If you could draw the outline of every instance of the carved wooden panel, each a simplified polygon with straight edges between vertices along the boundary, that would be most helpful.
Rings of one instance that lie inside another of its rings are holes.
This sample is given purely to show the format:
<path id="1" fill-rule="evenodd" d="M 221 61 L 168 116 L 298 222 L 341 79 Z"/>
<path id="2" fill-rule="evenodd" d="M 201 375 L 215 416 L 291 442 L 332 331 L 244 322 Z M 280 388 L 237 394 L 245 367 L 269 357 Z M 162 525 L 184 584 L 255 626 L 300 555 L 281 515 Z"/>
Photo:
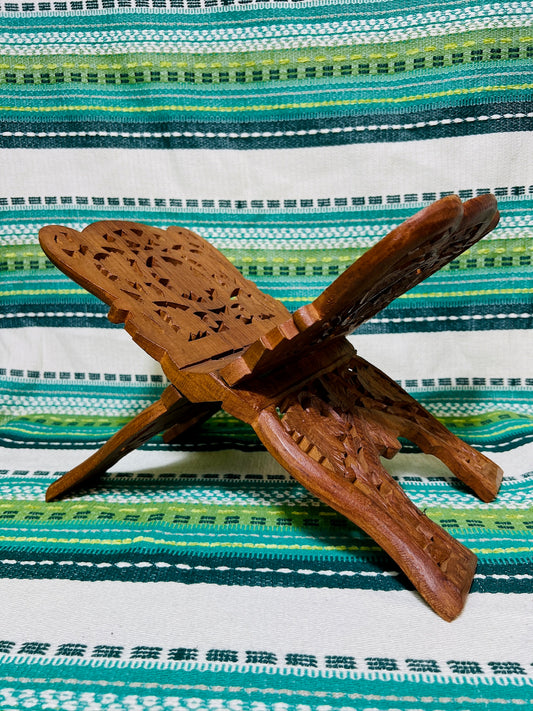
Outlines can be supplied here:
<path id="1" fill-rule="evenodd" d="M 422 210 L 403 223 L 370 249 L 330 285 L 315 301 L 297 310 L 290 321 L 275 326 L 261 341 L 255 344 L 221 371 L 228 384 L 234 385 L 253 374 L 264 372 L 306 348 L 327 339 L 348 334 L 383 309 L 396 298 L 419 283 L 454 259 L 495 227 L 499 218 L 496 201 L 493 195 L 482 195 L 463 204 L 457 196 L 449 196 Z"/>
<path id="2" fill-rule="evenodd" d="M 125 322 L 127 330 L 153 357 L 160 358 L 161 351 L 167 351 L 179 368 L 205 362 L 206 370 L 213 369 L 219 359 L 242 350 L 278 323 L 289 318 L 289 313 L 281 303 L 262 292 L 206 241 L 191 231 L 176 226 L 163 230 L 127 221 L 95 222 L 80 233 L 67 227 L 49 226 L 40 232 L 41 245 L 49 258 L 73 279 L 111 306 L 109 317 L 113 322 Z"/>
<path id="3" fill-rule="evenodd" d="M 424 449 L 464 467 L 464 444 L 450 433 L 395 383 L 357 355 L 348 363 L 322 376 L 293 392 L 260 416 L 255 428 L 267 448 L 293 476 L 325 502 L 360 526 L 390 554 L 436 611 L 446 619 L 453 619 L 462 608 L 471 583 L 476 564 L 474 555 L 421 512 L 408 498 L 398 484 L 383 467 L 380 457 L 391 458 L 400 450 L 399 436 L 412 435 Z M 470 485 L 483 492 L 497 491 L 501 478 L 501 470 L 482 455 L 469 448 L 469 457 L 472 461 Z"/>
<path id="4" fill-rule="evenodd" d="M 335 378 L 335 391 L 345 404 L 354 403 L 365 412 L 365 417 L 382 426 L 388 432 L 394 432 L 418 445 L 423 452 L 436 456 L 462 481 L 466 484 L 485 502 L 492 501 L 496 496 L 502 480 L 502 471 L 495 463 L 454 435 L 393 380 L 377 368 L 359 356 L 355 356 L 342 372 L 344 381 L 341 385 L 338 374 Z"/>

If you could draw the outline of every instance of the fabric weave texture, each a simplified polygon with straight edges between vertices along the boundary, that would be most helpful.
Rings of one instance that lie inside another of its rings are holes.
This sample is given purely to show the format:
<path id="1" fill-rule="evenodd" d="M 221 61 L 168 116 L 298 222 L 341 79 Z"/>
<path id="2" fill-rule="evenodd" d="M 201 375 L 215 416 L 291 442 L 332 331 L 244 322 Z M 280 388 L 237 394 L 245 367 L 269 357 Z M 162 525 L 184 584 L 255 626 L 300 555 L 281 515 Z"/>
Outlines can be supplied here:
<path id="1" fill-rule="evenodd" d="M 284 0 L 19 0 L 0 3 L 0 589 L 0 708 L 111 711 L 210 709 L 237 711 L 465 710 L 528 705 L 533 697 L 533 512 L 533 394 L 532 350 L 533 150 L 533 8 L 530 2 L 447 2 Z M 158 366 L 106 318 L 107 307 L 59 272 L 41 252 L 36 235 L 46 223 L 80 228 L 100 219 L 128 219 L 159 227 L 179 224 L 197 232 L 221 250 L 244 275 L 293 310 L 313 299 L 362 253 L 418 209 L 450 193 L 465 199 L 488 192 L 497 195 L 502 219 L 496 229 L 467 252 L 364 324 L 351 338 L 360 355 L 382 368 L 454 432 L 504 468 L 502 491 L 491 505 L 477 500 L 444 466 L 409 444 L 386 466 L 420 509 L 477 553 L 479 563 L 467 607 L 455 623 L 444 623 L 428 608 L 388 557 L 362 532 L 301 488 L 263 449 L 251 429 L 222 412 L 171 446 L 156 438 L 121 462 L 99 483 L 58 502 L 44 503 L 46 486 L 102 445 L 116 430 L 158 397 L 169 383 Z"/>

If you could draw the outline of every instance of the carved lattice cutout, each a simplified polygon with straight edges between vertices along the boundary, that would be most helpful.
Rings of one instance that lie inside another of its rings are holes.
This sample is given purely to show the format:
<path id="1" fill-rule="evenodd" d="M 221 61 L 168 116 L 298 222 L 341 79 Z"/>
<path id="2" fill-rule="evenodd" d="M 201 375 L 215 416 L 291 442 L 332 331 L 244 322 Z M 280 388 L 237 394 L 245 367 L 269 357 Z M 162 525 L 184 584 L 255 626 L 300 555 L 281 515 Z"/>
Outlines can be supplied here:
<path id="1" fill-rule="evenodd" d="M 83 258 L 84 270 L 83 285 L 113 307 L 110 318 L 115 322 L 127 320 L 131 331 L 151 320 L 159 331 L 159 342 L 181 369 L 194 364 L 209 362 L 242 350 L 260 337 L 275 323 L 288 318 L 288 312 L 279 302 L 260 292 L 254 284 L 249 282 L 209 244 L 188 230 L 172 227 L 167 231 L 125 222 L 117 229 L 113 229 L 113 223 L 94 223 L 81 233 L 63 228 L 45 228 L 43 240 L 54 245 L 54 259 L 61 261 L 65 268 L 75 271 Z M 195 351 L 190 348 L 190 343 L 195 343 Z"/>

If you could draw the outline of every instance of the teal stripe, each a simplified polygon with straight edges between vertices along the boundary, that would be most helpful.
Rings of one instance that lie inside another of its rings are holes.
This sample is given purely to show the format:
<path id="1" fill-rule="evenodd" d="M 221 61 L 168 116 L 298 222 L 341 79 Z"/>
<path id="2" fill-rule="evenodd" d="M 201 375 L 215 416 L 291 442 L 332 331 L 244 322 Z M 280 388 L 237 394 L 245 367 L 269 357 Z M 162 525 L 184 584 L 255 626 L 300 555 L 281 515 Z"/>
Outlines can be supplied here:
<path id="1" fill-rule="evenodd" d="M 27 396 L 48 398 L 52 401 L 58 397 L 77 398 L 97 401 L 103 398 L 108 399 L 115 399 L 119 402 L 126 403 L 131 403 L 138 399 L 155 398 L 161 394 L 164 385 L 157 383 L 150 382 L 143 384 L 137 382 L 132 378 L 133 382 L 122 380 L 118 382 L 110 381 L 103 383 L 87 381 L 86 377 L 82 378 L 79 385 L 72 382 L 44 382 L 34 378 L 9 380 L 4 377 L 0 377 L 0 395 L 17 394 L 22 397 Z"/>
<path id="2" fill-rule="evenodd" d="M 477 62 L 473 64 L 448 66 L 437 68 L 430 67 L 410 72 L 307 79 L 242 83 L 167 84 L 158 82 L 116 85 L 110 84 L 70 84 L 67 96 L 64 84 L 5 85 L 2 91 L 5 100 L 24 102 L 27 96 L 39 100 L 39 106 L 45 107 L 58 101 L 74 103 L 77 98 L 94 103 L 101 101 L 114 101 L 127 102 L 145 109 L 150 107 L 164 99 L 169 100 L 179 97 L 181 101 L 202 105 L 210 102 L 212 106 L 248 104 L 252 106 L 263 101 L 274 102 L 285 94 L 297 102 L 309 100 L 308 95 L 315 101 L 352 99 L 363 100 L 374 100 L 378 97 L 390 100 L 423 93 L 436 93 L 452 88 L 453 83 L 464 89 L 496 83 L 527 83 L 531 77 L 524 70 L 531 69 L 531 59 L 517 59 L 509 62 Z M 419 100 L 456 105 L 464 103 L 464 99 L 451 96 L 444 99 L 427 97 Z M 376 109 L 354 104 L 352 111 L 368 112 Z M 22 56 L 21 61 L 31 65 L 37 58 Z M 357 86 L 357 95 L 346 95 L 346 89 L 353 89 Z M 68 56 L 57 56 L 58 61 L 68 61 Z M 113 54 L 100 60 L 113 62 Z M 390 107 L 391 113 L 397 113 L 398 108 Z"/>
<path id="3" fill-rule="evenodd" d="M 383 562 L 385 556 L 381 549 L 357 527 L 350 528 L 350 535 L 336 536 L 323 530 L 319 537 L 315 528 L 299 529 L 292 535 L 282 528 L 244 530 L 234 525 L 228 533 L 228 526 L 192 526 L 186 530 L 172 530 L 167 524 L 163 528 L 144 523 L 136 528 L 110 526 L 108 522 L 82 526 L 78 523 L 44 523 L 32 521 L 31 541 L 27 540 L 28 522 L 0 527 L 0 545 L 13 551 L 20 546 L 28 556 L 44 554 L 48 551 L 56 558 L 74 551 L 100 555 L 111 553 L 128 558 L 128 552 L 135 551 L 154 561 L 163 553 L 177 556 L 187 553 L 205 556 L 206 560 L 221 555 L 239 555 L 255 560 L 298 561 L 298 565 L 304 561 L 321 561 L 324 568 L 333 565 L 333 561 L 346 564 L 353 573 L 367 570 L 370 563 Z M 474 532 L 453 528 L 453 536 L 473 550 L 481 561 L 494 564 L 501 562 L 510 566 L 514 562 L 526 562 L 533 548 L 533 534 L 529 532 L 483 527 Z M 472 518 L 477 517 L 474 509 Z"/>
<path id="4" fill-rule="evenodd" d="M 429 202 L 415 202 L 407 204 L 368 204 L 368 195 L 363 205 L 328 207 L 321 207 L 316 204 L 318 198 L 347 198 L 349 202 L 353 193 L 348 187 L 344 195 L 328 195 L 313 197 L 314 203 L 310 208 L 301 207 L 298 201 L 289 207 L 283 205 L 283 199 L 291 199 L 292 195 L 283 195 L 280 207 L 268 207 L 266 203 L 264 208 L 254 208 L 248 200 L 246 209 L 225 208 L 217 206 L 202 209 L 201 205 L 176 207 L 163 206 L 159 208 L 138 206 L 129 207 L 122 204 L 122 199 L 140 197 L 135 195 L 125 195 L 118 185 L 115 194 L 101 196 L 106 200 L 115 196 L 121 201 L 119 205 L 96 206 L 92 204 L 75 206 L 56 204 L 35 206 L 30 208 L 26 205 L 0 206 L 0 225 L 10 226 L 15 230 L 18 224 L 30 225 L 36 240 L 38 231 L 44 225 L 57 223 L 72 226 L 76 223 L 84 225 L 94 221 L 110 219 L 119 215 L 121 219 L 129 219 L 165 227 L 176 223 L 191 227 L 215 226 L 246 227 L 264 226 L 272 228 L 306 226 L 342 226 L 346 224 L 361 227 L 383 224 L 383 229 L 398 224 L 424 206 Z M 511 227 L 517 219 L 526 223 L 532 225 L 533 198 L 529 196 L 499 196 L 498 199 L 502 220 L 495 233 L 509 221 Z M 197 200 L 210 199 L 211 195 L 199 195 Z"/>
<path id="5" fill-rule="evenodd" d="M 430 279 L 422 286 L 417 287 L 394 301 L 394 309 L 407 315 L 421 308 L 427 309 L 429 305 L 444 309 L 443 313 L 453 314 L 458 305 L 471 304 L 475 314 L 480 306 L 493 306 L 496 311 L 504 305 L 516 304 L 520 312 L 532 301 L 531 282 L 526 276 L 512 279 L 503 287 L 505 276 L 495 269 L 500 287 L 496 282 L 496 276 L 492 281 L 485 280 L 475 269 L 459 272 L 455 271 L 449 272 L 450 280 L 434 282 Z M 47 313 L 51 307 L 58 312 L 81 312 L 86 308 L 92 312 L 106 312 L 106 308 L 99 299 L 80 289 L 67 279 L 57 279 L 46 273 L 40 280 L 39 290 L 52 293 L 8 293 L 34 289 L 23 273 L 14 277 L 12 272 L 0 276 L 0 290 L 8 292 L 1 297 L 5 311 L 33 312 L 43 304 Z M 293 310 L 317 297 L 333 280 L 336 275 L 328 275 L 326 266 L 326 274 L 320 278 L 297 274 L 290 280 L 281 280 L 277 277 L 257 277 L 244 270 L 245 276 L 252 278 L 260 289 L 274 296 Z M 74 293 L 53 293 L 55 291 L 68 291 Z M 109 326 L 106 322 L 100 323 L 96 326 Z M 312 265 L 308 265 L 307 271 L 312 273 Z M 524 273 L 530 268 L 524 267 Z"/>
<path id="6" fill-rule="evenodd" d="M 507 679 L 503 676 L 475 678 L 452 678 L 444 674 L 332 671 L 321 673 L 298 666 L 276 673 L 276 669 L 268 669 L 268 676 L 259 684 L 258 668 L 237 669 L 231 664 L 201 665 L 148 662 L 129 663 L 95 660 L 88 664 L 69 658 L 62 664 L 52 665 L 48 659 L 19 659 L 15 662 L 2 657 L 2 676 L 27 707 L 29 698 L 21 695 L 27 689 L 30 698 L 44 689 L 52 689 L 52 695 L 71 690 L 75 697 L 66 699 L 71 702 L 83 693 L 97 693 L 96 701 L 103 699 L 105 694 L 116 694 L 117 711 L 131 708 L 132 694 L 140 700 L 149 696 L 157 705 L 170 695 L 188 708 L 196 708 L 199 700 L 206 705 L 220 700 L 228 711 L 237 707 L 248 710 L 251 699 L 269 709 L 278 709 L 281 702 L 288 711 L 310 704 L 340 709 L 365 708 L 370 702 L 374 708 L 390 711 L 392 702 L 395 708 L 410 711 L 415 708 L 432 709 L 441 708 L 440 697 L 445 694 L 461 703 L 485 704 L 498 709 L 502 703 L 527 703 L 530 699 L 532 679 L 521 675 Z M 129 695 L 129 704 L 123 698 Z"/>
<path id="7" fill-rule="evenodd" d="M 233 122 L 253 119 L 284 120 L 318 117 L 370 116 L 375 113 L 389 115 L 393 124 L 402 123 L 402 113 L 419 109 L 463 106 L 467 102 L 474 117 L 479 113 L 477 106 L 485 103 L 489 97 L 491 101 L 524 102 L 531 98 L 531 86 L 518 89 L 505 87 L 527 84 L 532 68 L 530 60 L 512 63 L 512 69 L 505 71 L 491 63 L 477 63 L 474 74 L 471 66 L 461 69 L 416 72 L 400 79 L 393 75 L 365 80 L 358 77 L 349 82 L 336 81 L 332 91 L 330 81 L 324 80 L 322 93 L 320 79 L 306 85 L 304 81 L 271 85 L 270 91 L 263 83 L 239 90 L 238 94 L 226 89 L 222 94 L 218 83 L 209 93 L 203 89 L 197 93 L 184 86 L 181 93 L 161 88 L 156 84 L 125 86 L 118 93 L 114 87 L 98 96 L 92 87 L 85 89 L 68 84 L 67 100 L 64 84 L 44 90 L 38 84 L 29 88 L 21 86 L 14 97 L 3 101 L 14 110 L 0 110 L 0 116 L 5 121 L 26 118 L 30 121 L 37 120 L 42 113 L 58 122 L 78 116 L 98 120 L 123 120 L 126 131 L 128 118 L 136 121 L 189 119 L 220 122 L 221 128 Z M 444 92 L 444 96 L 423 97 L 430 84 L 437 93 Z M 99 104 L 103 107 L 130 108 L 134 111 L 98 110 Z M 36 105 L 37 101 L 40 112 L 15 110 Z M 407 96 L 413 98 L 407 101 L 390 102 Z M 46 107 L 60 107 L 51 113 L 46 112 Z M 371 103 L 341 103 L 353 99 L 358 102 L 367 101 Z M 62 106 L 81 107 L 62 111 Z M 228 112 L 216 111 L 221 106 L 228 108 Z M 485 91 L 486 86 L 497 87 L 491 91 Z M 461 93 L 447 95 L 457 89 Z M 253 106 L 259 107 L 253 110 L 243 108 Z M 190 106 L 191 110 L 183 110 L 182 106 Z M 197 106 L 205 106 L 206 110 L 198 110 Z"/>
<path id="8" fill-rule="evenodd" d="M 74 449 L 96 450 L 101 445 L 142 408 L 133 407 L 122 418 L 109 416 L 109 425 L 90 421 L 82 423 L 75 416 L 64 413 L 56 416 L 57 423 L 49 422 L 55 418 L 46 412 L 43 416 L 23 417 L 5 416 L 6 421 L 0 429 L 0 436 L 3 446 L 22 449 L 39 449 L 52 447 L 65 450 Z M 533 418 L 503 413 L 504 418 L 488 426 L 473 426 L 468 423 L 445 423 L 450 430 L 469 444 L 487 452 L 504 452 L 533 441 Z M 164 445 L 159 436 L 154 438 L 142 447 L 151 451 L 208 451 L 231 448 L 243 451 L 256 451 L 264 449 L 252 429 L 232 422 L 229 429 L 210 421 L 199 433 L 183 435 L 174 445 Z M 418 451 L 411 445 L 404 443 L 406 452 Z M 104 412 L 100 418 L 106 419 Z"/>
<path id="9" fill-rule="evenodd" d="M 289 207 L 283 206 L 283 199 L 279 207 L 269 207 L 255 208 L 247 200 L 245 209 L 226 208 L 217 206 L 201 208 L 201 199 L 209 199 L 210 195 L 198 196 L 198 206 L 164 206 L 160 208 L 137 206 L 133 207 L 123 206 L 122 200 L 129 197 L 136 199 L 135 195 L 124 195 L 119 185 L 114 195 L 102 196 L 106 201 L 110 198 L 118 198 L 121 204 L 98 207 L 90 204 L 75 207 L 56 205 L 29 207 L 25 205 L 20 207 L 10 206 L 7 210 L 0 207 L 0 225 L 16 236 L 20 225 L 21 235 L 31 235 L 36 245 L 39 228 L 49 224 L 64 224 L 80 228 L 94 221 L 110 219 L 128 219 L 164 227 L 174 224 L 179 224 L 202 233 L 207 228 L 264 228 L 271 231 L 285 228 L 293 230 L 302 229 L 317 230 L 309 238 L 321 240 L 321 231 L 339 227 L 365 232 L 377 230 L 378 236 L 384 236 L 388 230 L 399 224 L 428 203 L 417 202 L 399 206 L 393 204 L 323 207 L 315 205 L 321 196 L 313 197 L 313 207 L 300 207 L 301 198 Z M 498 197 L 502 216 L 501 222 L 493 234 L 495 238 L 503 228 L 515 229 L 518 240 L 522 224 L 530 227 L 533 223 L 532 219 L 533 201 L 530 197 Z M 347 191 L 344 196 L 322 196 L 333 201 L 335 197 L 346 198 L 350 203 L 352 195 Z M 240 231 L 245 239 L 247 233 Z M 275 232 L 273 239 L 279 239 Z"/>
<path id="10" fill-rule="evenodd" d="M 169 12 L 140 8 L 113 8 L 113 11 L 93 11 L 84 15 L 68 14 L 26 14 L 22 16 L 4 12 L 0 18 L 0 29 L 21 31 L 21 25 L 28 31 L 56 31 L 58 27 L 76 27 L 81 23 L 85 26 L 101 26 L 103 22 L 107 27 L 128 29 L 134 21 L 136 26 L 150 28 L 164 26 L 173 27 L 178 19 L 181 26 L 197 26 L 222 27 L 227 26 L 236 27 L 259 23 L 270 24 L 285 24 L 292 21 L 312 22 L 322 19 L 336 21 L 353 18 L 356 12 L 357 18 L 367 20 L 413 14 L 413 4 L 405 0 L 388 0 L 377 2 L 331 2 L 325 0 L 308 4 L 300 3 L 293 8 L 282 3 L 262 3 L 260 9 L 252 5 L 239 7 L 240 12 L 233 11 L 231 7 L 207 7 L 195 12 L 189 12 L 179 9 Z M 416 4 L 416 13 L 442 12 L 442 3 L 434 1 Z M 497 14 L 501 4 L 488 2 L 483 4 L 483 11 L 477 11 L 476 16 L 489 18 Z M 452 12 L 460 12 L 471 7 L 471 3 L 459 0 L 446 4 L 446 9 Z"/>
<path id="11" fill-rule="evenodd" d="M 51 404 L 59 398 L 91 401 L 108 400 L 123 404 L 130 404 L 159 396 L 165 386 L 161 383 L 151 382 L 148 375 L 144 376 L 148 382 L 140 384 L 134 374 L 129 381 L 119 378 L 106 381 L 99 371 L 99 378 L 92 379 L 84 372 L 79 384 L 72 382 L 74 376 L 72 372 L 69 380 L 60 379 L 58 370 L 55 377 L 44 381 L 38 377 L 32 378 L 3 376 L 0 380 L 0 395 L 9 398 L 35 397 Z M 506 390 L 486 384 L 473 388 L 469 385 L 459 389 L 435 385 L 424 388 L 409 388 L 410 393 L 428 409 L 440 412 L 442 416 L 452 416 L 455 410 L 466 416 L 470 411 L 470 404 L 474 411 L 495 410 L 509 406 L 523 412 L 529 412 L 533 407 L 533 388 L 530 382 L 528 386 L 521 385 L 510 387 Z"/>

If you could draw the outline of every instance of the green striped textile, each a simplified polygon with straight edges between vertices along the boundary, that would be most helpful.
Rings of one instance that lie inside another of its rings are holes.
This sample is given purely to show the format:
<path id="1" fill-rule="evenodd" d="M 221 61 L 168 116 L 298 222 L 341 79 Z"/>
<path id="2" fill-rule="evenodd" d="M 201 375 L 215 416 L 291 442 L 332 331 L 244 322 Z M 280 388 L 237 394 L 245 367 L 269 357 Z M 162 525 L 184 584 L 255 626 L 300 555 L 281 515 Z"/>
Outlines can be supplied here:
<path id="1" fill-rule="evenodd" d="M 533 373 L 532 369 L 533 133 L 533 7 L 530 2 L 426 2 L 347 0 L 17 0 L 0 3 L 0 590 L 0 708 L 70 711 L 242 711 L 464 711 L 529 707 L 533 696 L 533 512 Z M 489 192 L 497 195 L 502 219 L 492 234 L 363 325 L 351 338 L 360 353 L 390 374 L 453 432 L 497 461 L 506 472 L 500 495 L 489 505 L 477 500 L 438 460 L 421 454 L 409 441 L 387 468 L 424 513 L 477 553 L 479 561 L 469 601 L 460 618 L 448 625 L 430 611 L 395 565 L 371 539 L 292 480 L 264 450 L 251 429 L 222 412 L 169 446 L 158 436 L 119 464 L 99 482 L 60 502 L 44 503 L 46 486 L 102 445 L 118 428 L 160 396 L 168 382 L 158 366 L 106 319 L 107 307 L 56 270 L 39 248 L 37 234 L 44 224 L 62 224 L 79 229 L 96 220 L 127 219 L 163 227 L 176 224 L 195 230 L 220 249 L 242 273 L 293 310 L 313 299 L 361 254 L 417 210 L 452 192 L 464 200 Z"/>

